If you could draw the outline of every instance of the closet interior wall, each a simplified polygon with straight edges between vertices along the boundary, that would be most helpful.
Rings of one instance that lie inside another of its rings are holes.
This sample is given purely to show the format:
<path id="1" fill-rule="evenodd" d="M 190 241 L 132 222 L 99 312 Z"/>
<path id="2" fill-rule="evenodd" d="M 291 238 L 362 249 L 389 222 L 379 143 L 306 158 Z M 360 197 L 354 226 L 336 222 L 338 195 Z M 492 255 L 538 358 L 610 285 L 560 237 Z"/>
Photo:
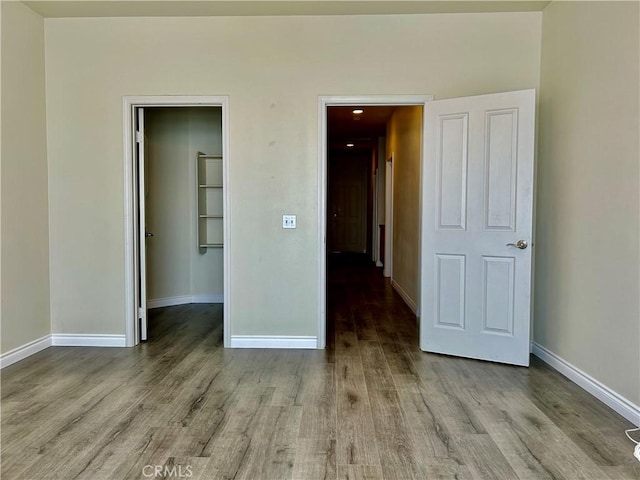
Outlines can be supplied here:
<path id="1" fill-rule="evenodd" d="M 197 153 L 222 154 L 222 113 L 220 107 L 166 107 L 166 108 L 145 108 L 146 164 L 146 204 L 147 228 L 154 236 L 147 240 L 147 287 L 149 308 L 171 304 L 190 303 L 223 303 L 223 252 L 222 248 L 201 250 L 198 245 L 197 221 L 198 213 Z"/>

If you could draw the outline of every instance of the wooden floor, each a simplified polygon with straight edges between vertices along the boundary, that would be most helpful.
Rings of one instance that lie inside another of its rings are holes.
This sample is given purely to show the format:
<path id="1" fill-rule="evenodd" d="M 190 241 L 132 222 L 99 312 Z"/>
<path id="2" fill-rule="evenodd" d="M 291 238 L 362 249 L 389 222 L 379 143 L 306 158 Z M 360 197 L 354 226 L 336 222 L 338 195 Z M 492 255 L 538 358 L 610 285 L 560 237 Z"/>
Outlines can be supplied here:
<path id="1" fill-rule="evenodd" d="M 352 265 L 334 266 L 330 273 L 328 347 L 325 351 L 223 350 L 221 306 L 189 305 L 152 310 L 150 341 L 134 349 L 52 347 L 2 371 L 1 479 L 122 479 L 167 478 L 271 480 L 276 479 L 636 479 L 640 478 L 640 464 L 631 456 L 633 446 L 622 432 L 631 425 L 588 394 L 534 358 L 529 369 L 423 353 L 419 351 L 415 318 L 375 268 Z M 167 467 L 154 477 L 154 466 Z"/>

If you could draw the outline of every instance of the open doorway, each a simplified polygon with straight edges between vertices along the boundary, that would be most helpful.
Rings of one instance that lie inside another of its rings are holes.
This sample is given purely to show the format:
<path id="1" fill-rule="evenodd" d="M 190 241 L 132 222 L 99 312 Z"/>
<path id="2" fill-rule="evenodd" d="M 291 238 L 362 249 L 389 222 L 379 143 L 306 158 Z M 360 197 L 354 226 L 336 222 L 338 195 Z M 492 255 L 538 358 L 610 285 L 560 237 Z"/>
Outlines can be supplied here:
<path id="1" fill-rule="evenodd" d="M 416 169 L 409 175 L 402 173 L 399 149 L 406 142 L 387 142 L 393 178 L 391 286 L 403 300 L 403 309 L 420 318 L 420 348 L 424 351 L 526 366 L 529 362 L 529 342 L 531 330 L 531 300 L 533 217 L 535 113 L 535 90 L 522 90 L 440 100 L 427 103 L 407 101 L 404 105 L 421 105 L 424 109 L 420 143 L 422 150 Z M 327 109 L 332 106 L 369 106 L 403 104 L 388 97 L 381 101 L 375 98 L 345 99 L 338 97 L 320 98 L 321 139 L 319 165 L 322 181 L 320 204 L 321 243 L 319 334 L 325 334 L 327 264 L 324 260 L 327 204 L 326 167 L 327 161 Z M 396 318 L 396 312 L 370 308 L 367 285 L 361 285 L 358 290 L 351 289 L 352 298 L 361 300 L 358 309 L 344 308 L 333 317 L 337 320 L 351 319 L 352 332 L 367 336 L 371 330 L 356 330 L 361 325 L 368 326 L 360 311 L 388 319 Z M 417 198 L 417 217 L 402 201 L 412 196 Z M 395 328 L 393 321 L 383 324 L 383 339 L 388 339 Z M 401 271 L 408 272 L 417 266 L 412 285 L 401 277 Z M 336 347 L 347 348 L 360 337 L 348 338 L 339 344 L 336 334 Z M 398 138 L 407 131 L 398 120 Z M 325 346 L 326 338 L 319 338 L 319 346 Z M 344 297 L 344 289 L 335 291 Z"/>
<path id="2" fill-rule="evenodd" d="M 323 182 L 321 205 L 325 208 L 320 220 L 323 250 L 320 279 L 319 348 L 325 346 L 327 329 L 326 314 L 333 299 L 327 297 L 328 292 L 348 291 L 327 283 L 330 279 L 356 282 L 367 277 L 382 279 L 383 272 L 391 278 L 388 282 L 407 304 L 415 316 L 419 297 L 420 173 L 422 151 L 423 107 L 431 96 L 357 98 L 321 98 L 321 112 L 324 144 L 321 148 L 321 170 Z M 402 161 L 402 166 L 394 171 L 393 164 Z M 400 218 L 394 224 L 390 221 L 393 216 Z M 396 264 L 396 272 L 389 268 L 392 263 Z"/>
<path id="3" fill-rule="evenodd" d="M 229 296 L 228 201 L 229 196 L 227 135 L 228 115 L 226 97 L 124 97 L 125 123 L 126 220 L 127 248 L 127 295 L 126 299 L 127 345 L 132 346 L 154 337 L 148 323 L 155 318 L 159 323 L 171 309 L 185 317 L 192 316 L 200 322 L 204 314 L 222 328 L 225 347 L 229 337 L 228 300 Z M 164 331 L 175 322 L 165 322 Z"/>
<path id="4" fill-rule="evenodd" d="M 144 203 L 146 262 L 146 275 L 147 329 L 141 332 L 141 340 L 155 341 L 175 329 L 192 328 L 199 319 L 203 323 L 202 328 L 221 326 L 223 313 L 223 239 L 222 114 L 221 107 L 144 107 Z"/>
<path id="5" fill-rule="evenodd" d="M 384 208 L 384 174 L 379 166 L 384 164 L 385 141 L 387 124 L 396 107 L 392 106 L 373 106 L 366 109 L 349 107 L 333 106 L 328 108 L 327 125 L 328 136 L 327 219 L 327 254 L 334 257 L 359 255 L 377 264 L 382 264 L 379 254 L 381 228 L 384 224 L 384 213 L 379 207 Z"/>

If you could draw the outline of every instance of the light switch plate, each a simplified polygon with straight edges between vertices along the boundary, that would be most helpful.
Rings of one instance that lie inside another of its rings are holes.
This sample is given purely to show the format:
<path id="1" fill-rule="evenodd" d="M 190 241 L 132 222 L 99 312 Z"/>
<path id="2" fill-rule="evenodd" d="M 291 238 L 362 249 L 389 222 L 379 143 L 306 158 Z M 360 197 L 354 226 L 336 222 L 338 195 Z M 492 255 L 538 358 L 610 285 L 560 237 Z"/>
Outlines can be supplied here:
<path id="1" fill-rule="evenodd" d="M 285 229 L 295 229 L 296 227 L 296 215 L 283 215 L 282 220 L 282 228 Z"/>

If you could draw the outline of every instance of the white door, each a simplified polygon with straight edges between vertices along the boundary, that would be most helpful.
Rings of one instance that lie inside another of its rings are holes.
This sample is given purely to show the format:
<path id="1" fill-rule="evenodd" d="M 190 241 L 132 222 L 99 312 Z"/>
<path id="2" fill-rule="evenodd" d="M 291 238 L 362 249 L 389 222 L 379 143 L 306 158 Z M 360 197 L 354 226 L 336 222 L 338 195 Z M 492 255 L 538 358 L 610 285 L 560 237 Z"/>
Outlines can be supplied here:
<path id="1" fill-rule="evenodd" d="M 425 112 L 426 151 L 422 179 L 423 203 L 422 208 L 421 349 L 426 351 L 526 366 L 529 361 L 532 266 L 535 102 L 535 90 L 520 91 L 435 101 L 428 103 Z"/>
<path id="2" fill-rule="evenodd" d="M 137 307 L 138 320 L 137 328 L 136 343 L 147 340 L 147 304 L 146 281 L 146 240 L 153 234 L 146 232 L 146 214 L 145 216 L 146 184 L 146 165 L 144 123 L 144 108 L 136 108 L 136 150 L 137 202 L 138 203 L 137 214 L 137 232 L 138 246 L 137 244 L 138 274 L 137 282 L 138 286 L 136 303 Z"/>

